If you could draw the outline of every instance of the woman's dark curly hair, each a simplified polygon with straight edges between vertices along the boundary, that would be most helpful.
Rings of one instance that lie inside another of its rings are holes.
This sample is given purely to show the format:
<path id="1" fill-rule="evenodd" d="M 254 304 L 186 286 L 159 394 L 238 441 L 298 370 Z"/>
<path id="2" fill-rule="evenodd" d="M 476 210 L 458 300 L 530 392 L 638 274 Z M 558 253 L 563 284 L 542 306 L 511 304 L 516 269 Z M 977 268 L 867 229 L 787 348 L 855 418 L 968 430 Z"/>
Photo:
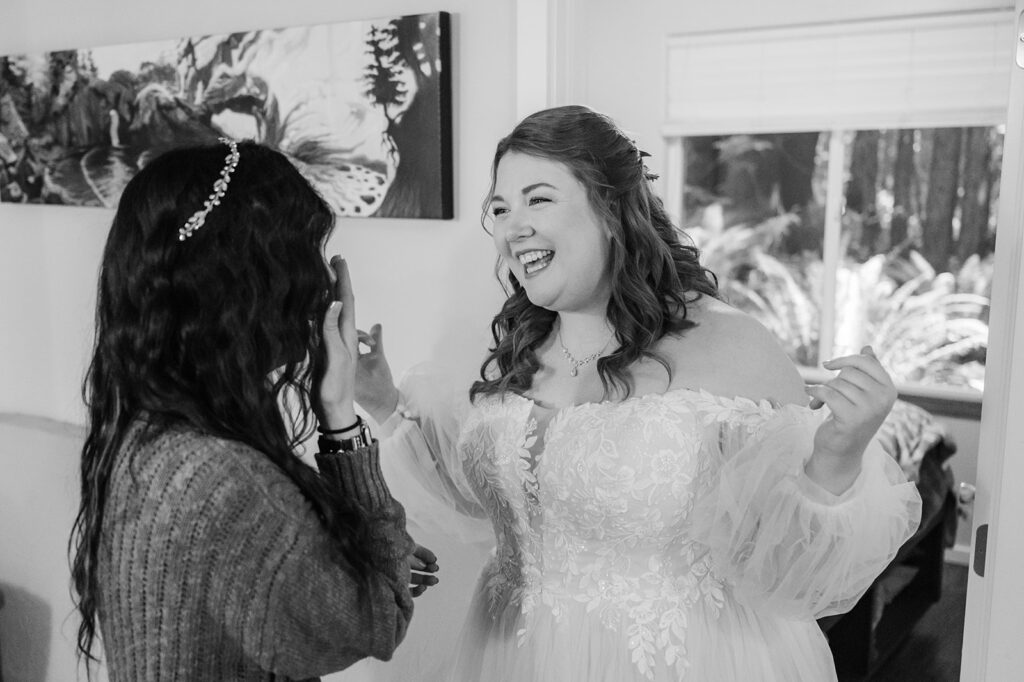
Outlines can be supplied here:
<path id="1" fill-rule="evenodd" d="M 700 265 L 698 248 L 680 242 L 680 233 L 671 223 L 660 199 L 653 192 L 649 182 L 657 177 L 647 172 L 642 153 L 609 117 L 576 105 L 547 109 L 528 116 L 498 143 L 491 170 L 493 195 L 499 162 L 510 151 L 562 162 L 585 188 L 591 205 L 611 231 L 610 258 L 611 295 L 606 312 L 619 348 L 596 363 L 606 393 L 629 397 L 632 387 L 627 369 L 641 358 L 653 358 L 665 367 L 671 380 L 672 371 L 667 361 L 651 349 L 666 334 L 678 334 L 696 324 L 687 318 L 687 306 L 703 295 L 718 297 L 717 281 L 713 273 Z M 490 325 L 494 343 L 481 368 L 481 379 L 471 386 L 470 397 L 508 392 L 526 393 L 540 364 L 535 352 L 551 333 L 557 313 L 532 304 L 516 277 L 508 271 L 506 288 L 510 295 Z M 487 220 L 488 197 L 485 203 L 483 221 Z M 497 271 L 502 271 L 500 256 Z"/>
<path id="2" fill-rule="evenodd" d="M 203 226 L 185 241 L 179 241 L 179 229 L 204 203 L 225 163 L 229 148 L 223 145 L 173 150 L 160 156 L 143 168 L 124 189 L 104 250 L 98 284 L 95 346 L 83 390 L 88 410 L 88 429 L 81 460 L 81 502 L 70 540 L 73 583 L 82 620 L 78 634 L 79 655 L 90 661 L 97 631 L 99 571 L 104 514 L 110 480 L 128 430 L 135 422 L 144 422 L 146 439 L 172 428 L 184 428 L 248 444 L 272 460 L 309 499 L 342 552 L 363 578 L 369 573 L 364 560 L 352 549 L 362 533 L 356 519 L 341 512 L 320 477 L 296 457 L 295 446 L 313 433 L 311 398 L 312 365 L 319 348 L 320 321 L 330 300 L 331 280 L 322 252 L 334 224 L 333 214 L 322 198 L 281 153 L 251 142 L 238 143 L 240 159 L 225 195 L 209 213 Z"/>

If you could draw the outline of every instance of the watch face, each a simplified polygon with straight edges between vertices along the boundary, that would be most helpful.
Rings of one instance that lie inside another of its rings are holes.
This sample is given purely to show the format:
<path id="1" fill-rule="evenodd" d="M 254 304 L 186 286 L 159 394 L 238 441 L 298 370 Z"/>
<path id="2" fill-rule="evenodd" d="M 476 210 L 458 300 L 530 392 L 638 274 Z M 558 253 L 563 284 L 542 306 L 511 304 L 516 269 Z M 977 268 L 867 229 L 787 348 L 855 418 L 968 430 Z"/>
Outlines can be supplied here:
<path id="1" fill-rule="evenodd" d="M 364 424 L 357 435 L 347 439 L 340 441 L 343 450 L 347 451 L 351 451 L 369 446 L 372 440 L 368 429 Z"/>

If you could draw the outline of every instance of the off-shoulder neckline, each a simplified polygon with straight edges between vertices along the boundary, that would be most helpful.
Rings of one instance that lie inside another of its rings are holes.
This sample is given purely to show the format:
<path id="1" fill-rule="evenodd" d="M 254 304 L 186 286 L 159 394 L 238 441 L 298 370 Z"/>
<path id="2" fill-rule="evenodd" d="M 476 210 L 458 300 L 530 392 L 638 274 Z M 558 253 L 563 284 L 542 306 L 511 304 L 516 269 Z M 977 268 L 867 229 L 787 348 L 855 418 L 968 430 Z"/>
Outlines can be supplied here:
<path id="1" fill-rule="evenodd" d="M 554 415 L 585 408 L 618 406 L 678 398 L 684 398 L 692 402 L 697 398 L 720 406 L 750 409 L 761 411 L 775 411 L 788 407 L 810 409 L 806 407 L 794 404 L 783 404 L 764 398 L 757 400 L 741 396 L 728 397 L 712 393 L 703 388 L 697 389 L 683 386 L 669 389 L 663 392 L 654 392 L 630 396 L 621 400 L 588 401 L 561 406 L 544 406 L 528 396 L 516 393 L 510 394 L 532 406 L 549 411 Z"/>

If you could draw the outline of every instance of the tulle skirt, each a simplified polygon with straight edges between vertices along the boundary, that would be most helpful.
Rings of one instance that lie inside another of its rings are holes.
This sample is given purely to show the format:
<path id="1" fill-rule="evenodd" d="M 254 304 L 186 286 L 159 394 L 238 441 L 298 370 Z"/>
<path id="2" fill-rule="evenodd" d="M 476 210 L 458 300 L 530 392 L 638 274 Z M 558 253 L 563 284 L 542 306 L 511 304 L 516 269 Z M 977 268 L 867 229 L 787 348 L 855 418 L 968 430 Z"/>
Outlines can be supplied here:
<path id="1" fill-rule="evenodd" d="M 669 660 L 664 649 L 638 635 L 634 623 L 624 618 L 619 622 L 603 622 L 582 602 L 568 601 L 557 604 L 558 616 L 550 605 L 536 604 L 524 634 L 524 619 L 518 607 L 510 607 L 493 617 L 487 610 L 488 597 L 481 582 L 477 587 L 468 618 L 444 678 L 451 682 L 662 682 L 685 680 L 697 682 L 835 682 L 836 674 L 828 642 L 815 622 L 762 615 L 730 600 L 723 609 L 712 614 L 699 604 L 688 615 L 684 649 L 676 661 Z"/>

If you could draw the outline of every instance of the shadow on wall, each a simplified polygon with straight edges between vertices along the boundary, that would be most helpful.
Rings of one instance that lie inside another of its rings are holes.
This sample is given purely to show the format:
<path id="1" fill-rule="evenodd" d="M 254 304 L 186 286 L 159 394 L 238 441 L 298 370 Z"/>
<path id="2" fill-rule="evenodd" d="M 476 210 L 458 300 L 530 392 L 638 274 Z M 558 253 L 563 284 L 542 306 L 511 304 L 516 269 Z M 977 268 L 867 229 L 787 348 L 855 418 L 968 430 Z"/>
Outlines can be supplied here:
<path id="1" fill-rule="evenodd" d="M 50 650 L 52 610 L 47 601 L 24 590 L 5 583 L 0 583 L 0 681 L 13 682 L 41 682 L 46 680 Z"/>

